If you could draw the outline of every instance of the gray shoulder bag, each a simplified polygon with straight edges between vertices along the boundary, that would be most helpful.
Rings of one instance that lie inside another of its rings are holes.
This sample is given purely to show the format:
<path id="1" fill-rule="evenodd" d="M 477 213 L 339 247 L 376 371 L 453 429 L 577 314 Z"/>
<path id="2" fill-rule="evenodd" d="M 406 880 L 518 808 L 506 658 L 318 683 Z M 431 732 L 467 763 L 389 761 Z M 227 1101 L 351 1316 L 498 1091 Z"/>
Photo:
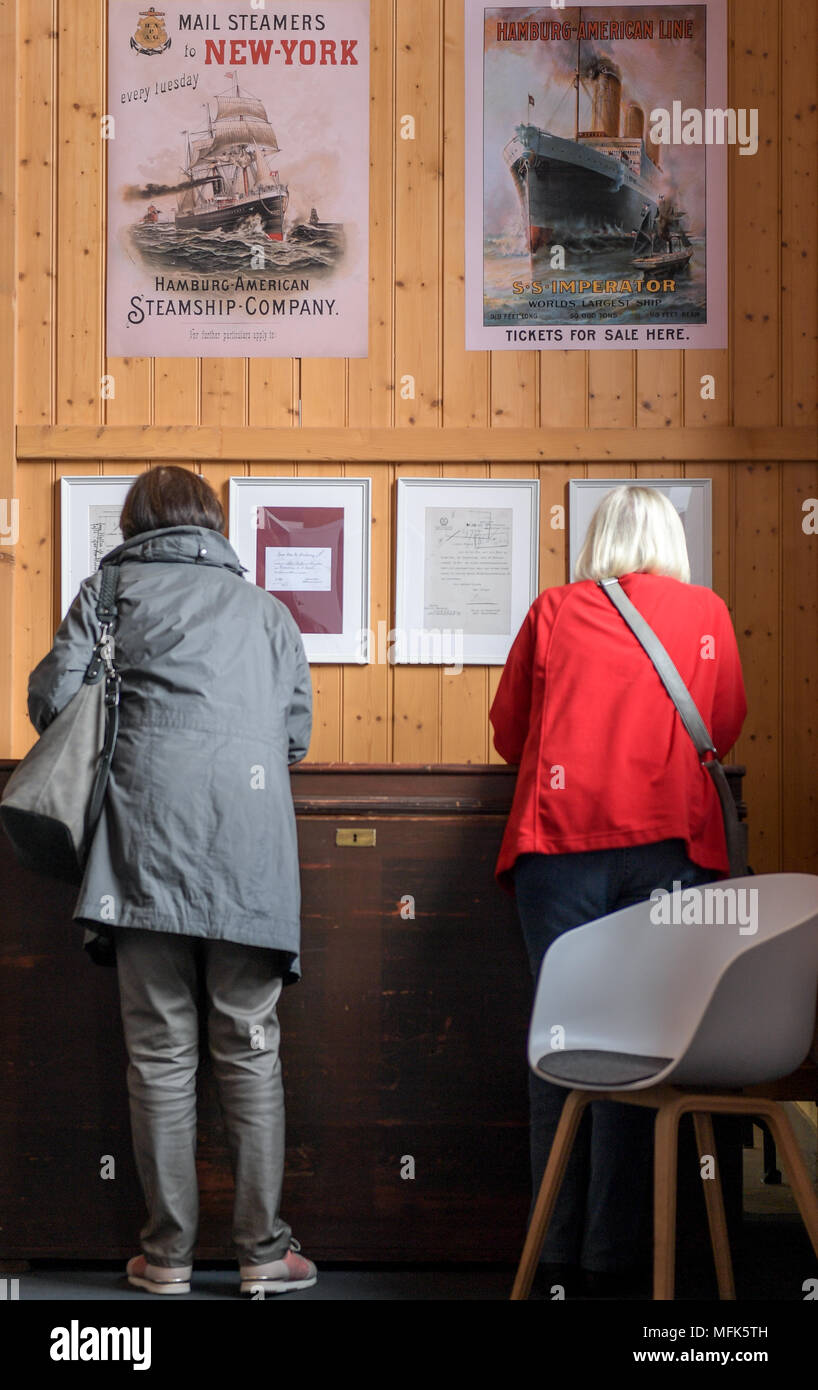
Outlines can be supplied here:
<path id="1" fill-rule="evenodd" d="M 700 764 L 713 779 L 721 804 L 729 863 L 729 878 L 745 877 L 748 873 L 745 831 L 739 820 L 737 807 L 723 768 L 707 728 L 686 686 L 668 653 L 652 629 L 627 596 L 616 578 L 596 581 L 631 629 L 651 660 L 668 694 L 675 705 L 699 756 Z M 715 755 L 709 760 L 705 760 L 708 753 Z"/>
<path id="2" fill-rule="evenodd" d="M 120 675 L 116 665 L 111 628 L 117 615 L 116 598 L 119 566 L 112 564 L 102 566 L 103 577 L 96 611 L 101 631 L 79 690 L 48 726 L 8 780 L 0 806 L 0 820 L 22 865 L 36 872 L 72 882 L 81 881 L 87 854 L 102 808 L 118 731 Z"/>

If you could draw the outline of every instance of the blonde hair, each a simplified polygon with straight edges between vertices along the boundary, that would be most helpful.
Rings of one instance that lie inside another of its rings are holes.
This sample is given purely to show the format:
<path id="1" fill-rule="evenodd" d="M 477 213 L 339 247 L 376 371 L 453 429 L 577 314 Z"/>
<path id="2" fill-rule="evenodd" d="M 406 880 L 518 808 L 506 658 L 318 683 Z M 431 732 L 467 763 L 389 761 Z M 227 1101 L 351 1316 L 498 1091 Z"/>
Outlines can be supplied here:
<path id="1" fill-rule="evenodd" d="M 636 572 L 646 572 L 668 576 L 690 583 L 690 568 L 685 536 L 679 513 L 665 494 L 657 488 L 626 484 L 615 488 L 604 497 L 594 512 L 575 570 L 575 579 L 599 580 Z"/>

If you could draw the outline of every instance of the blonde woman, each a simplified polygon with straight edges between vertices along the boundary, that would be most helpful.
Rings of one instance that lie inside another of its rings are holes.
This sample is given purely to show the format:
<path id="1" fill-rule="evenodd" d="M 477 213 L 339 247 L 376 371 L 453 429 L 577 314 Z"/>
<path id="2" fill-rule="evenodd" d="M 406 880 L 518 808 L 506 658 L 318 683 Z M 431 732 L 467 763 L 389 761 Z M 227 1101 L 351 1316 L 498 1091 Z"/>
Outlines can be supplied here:
<path id="1" fill-rule="evenodd" d="M 515 895 L 534 980 L 548 946 L 563 932 L 649 897 L 654 888 L 687 887 L 725 876 L 729 869 L 718 794 L 649 658 L 597 582 L 614 576 L 669 652 L 723 757 L 736 741 L 746 714 L 746 701 L 735 636 L 726 604 L 710 589 L 691 584 L 684 530 L 673 504 L 659 489 L 625 484 L 607 494 L 593 516 L 572 583 L 543 591 L 533 604 L 512 647 L 491 711 L 495 747 L 506 761 L 519 766 L 514 798 L 496 869 L 498 881 Z M 601 1101 L 587 1111 L 557 1203 L 541 1258 L 547 1274 L 578 1290 L 582 1269 L 586 1291 L 622 1288 L 624 1279 L 647 1257 L 650 1247 L 650 1168 L 652 1112 Z M 536 1196 L 567 1091 L 530 1074 L 532 1184 Z"/>

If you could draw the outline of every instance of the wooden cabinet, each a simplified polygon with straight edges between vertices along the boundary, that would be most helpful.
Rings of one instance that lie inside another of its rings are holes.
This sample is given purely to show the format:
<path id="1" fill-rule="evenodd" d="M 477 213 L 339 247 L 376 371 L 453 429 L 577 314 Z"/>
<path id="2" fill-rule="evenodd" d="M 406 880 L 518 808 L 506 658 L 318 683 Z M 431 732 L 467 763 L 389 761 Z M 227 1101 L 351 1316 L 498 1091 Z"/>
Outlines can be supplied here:
<path id="1" fill-rule="evenodd" d="M 287 1105 L 287 1161 L 282 1212 L 313 1259 L 406 1261 L 515 1259 L 521 1248 L 529 1202 L 525 1044 L 532 987 L 512 900 L 493 882 L 493 869 L 515 779 L 507 769 L 336 768 L 293 771 L 302 865 L 302 982 L 285 990 L 279 1008 Z M 75 890 L 20 869 L 0 835 L 4 906 L 0 958 L 4 1040 L 0 1124 L 5 1135 L 0 1180 L 4 1194 L 0 1255 L 105 1258 L 133 1254 L 144 1215 L 131 1149 L 116 972 L 92 965 L 81 949 L 82 930 L 70 922 Z M 200 1072 L 200 1258 L 230 1258 L 232 1176 L 205 1047 Z M 338 829 L 375 829 L 375 846 L 336 844 Z M 116 1158 L 116 1180 L 99 1177 L 104 1154 Z M 3 764 L 1 787 L 13 764 Z"/>
<path id="2" fill-rule="evenodd" d="M 522 1248 L 529 1201 L 526 1039 L 533 989 L 513 902 L 494 882 L 493 870 L 513 791 L 514 772 L 504 767 L 336 767 L 297 768 L 292 772 L 302 867 L 302 982 L 284 990 L 279 1008 L 287 1105 L 287 1153 L 283 1213 L 310 1256 L 320 1261 L 516 1261 Z M 71 923 L 75 889 L 23 871 L 0 833 L 3 910 L 0 931 L 0 989 L 3 1005 L 0 1099 L 2 1220 L 0 1257 L 120 1258 L 134 1252 L 144 1212 L 132 1156 L 116 971 L 93 965 L 81 949 L 82 930 Z M 205 1040 L 199 1077 L 200 1258 L 231 1258 L 232 1179 Z M 691 1229 L 681 1173 L 680 1245 Z M 703 1206 L 693 1153 L 688 1202 Z M 115 1158 L 115 1180 L 100 1177 L 105 1155 Z M 0 789 L 14 765 L 0 763 Z M 741 776 L 730 771 L 737 798 Z"/>

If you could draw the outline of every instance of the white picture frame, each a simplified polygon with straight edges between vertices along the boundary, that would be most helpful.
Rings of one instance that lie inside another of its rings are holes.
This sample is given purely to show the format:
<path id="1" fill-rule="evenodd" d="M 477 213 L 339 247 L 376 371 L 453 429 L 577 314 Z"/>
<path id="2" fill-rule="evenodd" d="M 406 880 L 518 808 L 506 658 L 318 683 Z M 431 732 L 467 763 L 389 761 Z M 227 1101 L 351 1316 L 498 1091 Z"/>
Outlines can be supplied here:
<path id="1" fill-rule="evenodd" d="M 656 488 L 668 496 L 680 514 L 685 531 L 690 563 L 692 583 L 712 588 L 712 483 L 710 478 L 696 479 L 675 477 L 663 479 L 619 478 L 569 480 L 569 580 L 574 581 L 576 564 L 594 511 L 605 496 L 616 487 L 625 484 Z"/>
<path id="2" fill-rule="evenodd" d="M 123 542 L 117 522 L 128 491 L 138 476 L 62 476 L 60 487 L 61 581 L 61 617 L 64 618 L 83 581 L 96 570 L 102 557 Z"/>
<path id="3" fill-rule="evenodd" d="M 465 665 L 502 666 L 530 606 L 538 594 L 539 530 L 539 480 L 528 478 L 512 479 L 407 477 L 398 479 L 395 629 L 391 660 L 396 664 L 438 664 L 453 672 Z M 482 551 L 480 564 L 473 564 L 470 553 L 472 546 Z"/>
<path id="4" fill-rule="evenodd" d="M 244 578 L 257 583 L 257 518 L 259 509 L 280 507 L 310 510 L 343 509 L 343 537 L 342 632 L 301 632 L 309 664 L 368 664 L 370 657 L 369 611 L 370 593 L 371 480 L 367 477 L 241 477 L 229 479 L 229 539 L 247 573 Z M 316 587 L 324 587 L 320 572 L 315 579 Z"/>

